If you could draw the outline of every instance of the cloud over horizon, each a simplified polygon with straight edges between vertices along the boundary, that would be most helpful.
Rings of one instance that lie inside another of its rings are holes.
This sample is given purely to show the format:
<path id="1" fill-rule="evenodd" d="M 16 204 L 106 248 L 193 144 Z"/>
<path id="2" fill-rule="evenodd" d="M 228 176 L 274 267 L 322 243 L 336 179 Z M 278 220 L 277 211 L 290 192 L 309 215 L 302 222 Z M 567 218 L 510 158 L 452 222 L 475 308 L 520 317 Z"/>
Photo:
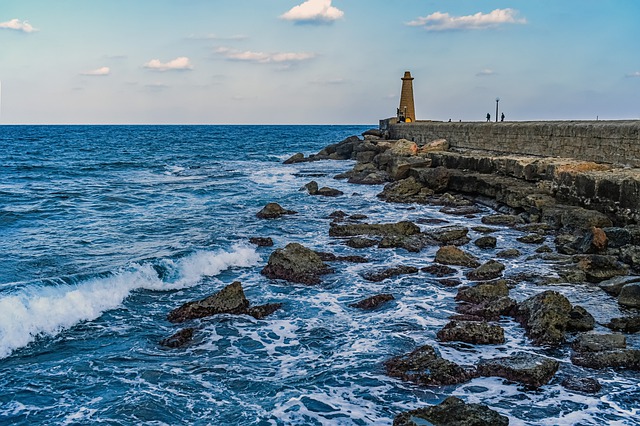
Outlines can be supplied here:
<path id="1" fill-rule="evenodd" d="M 627 75 L 628 78 L 640 78 L 640 71 L 638 71 L 628 74 Z"/>
<path id="2" fill-rule="evenodd" d="M 39 31 L 26 21 L 21 21 L 16 18 L 6 22 L 0 22 L 0 29 L 6 29 L 20 31 L 28 33 Z"/>
<path id="3" fill-rule="evenodd" d="M 144 68 L 160 71 L 186 71 L 194 69 L 188 57 L 179 57 L 163 64 L 159 59 L 153 59 L 148 62 L 144 64 Z"/>
<path id="4" fill-rule="evenodd" d="M 308 0 L 296 6 L 280 16 L 280 19 L 291 21 L 298 23 L 323 24 L 330 24 L 344 16 L 344 12 L 341 10 L 331 5 L 332 0 Z"/>
<path id="5" fill-rule="evenodd" d="M 110 74 L 110 68 L 105 66 L 92 70 L 84 72 L 79 73 L 84 76 L 106 76 Z"/>
<path id="6" fill-rule="evenodd" d="M 487 68 L 480 71 L 475 74 L 478 77 L 491 76 L 496 74 L 495 71 L 492 70 Z"/>
<path id="7" fill-rule="evenodd" d="M 436 12 L 425 17 L 420 17 L 405 24 L 411 26 L 421 27 L 428 31 L 450 31 L 481 30 L 494 29 L 504 24 L 527 24 L 526 18 L 517 18 L 518 11 L 508 8 L 506 9 L 496 9 L 487 14 L 479 12 L 473 15 L 457 16 L 452 16 L 448 13 Z"/>
<path id="8" fill-rule="evenodd" d="M 215 52 L 230 60 L 251 62 L 264 64 L 267 63 L 293 63 L 311 59 L 317 56 L 313 53 L 302 52 L 300 53 L 287 53 L 283 52 L 277 53 L 271 53 L 248 51 L 244 51 L 233 49 L 226 47 L 220 47 L 215 50 Z"/>

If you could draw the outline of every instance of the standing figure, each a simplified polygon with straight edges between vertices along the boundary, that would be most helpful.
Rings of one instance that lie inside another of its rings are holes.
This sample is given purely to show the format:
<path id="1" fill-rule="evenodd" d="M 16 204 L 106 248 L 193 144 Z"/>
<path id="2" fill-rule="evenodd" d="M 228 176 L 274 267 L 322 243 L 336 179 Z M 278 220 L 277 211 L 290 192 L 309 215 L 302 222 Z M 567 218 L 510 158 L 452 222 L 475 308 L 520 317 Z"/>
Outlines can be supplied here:
<path id="1" fill-rule="evenodd" d="M 491 117 L 490 113 L 487 113 L 486 116 L 486 121 L 489 122 L 490 122 Z"/>
<path id="2" fill-rule="evenodd" d="M 505 116 L 503 112 L 501 115 L 501 121 L 503 122 L 505 118 Z"/>

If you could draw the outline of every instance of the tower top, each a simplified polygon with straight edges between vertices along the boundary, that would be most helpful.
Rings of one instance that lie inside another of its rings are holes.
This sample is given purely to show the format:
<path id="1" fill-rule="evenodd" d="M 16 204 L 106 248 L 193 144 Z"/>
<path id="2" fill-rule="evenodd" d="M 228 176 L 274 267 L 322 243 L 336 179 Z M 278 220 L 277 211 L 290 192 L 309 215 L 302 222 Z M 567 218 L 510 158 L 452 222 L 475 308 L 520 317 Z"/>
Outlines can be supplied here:
<path id="1" fill-rule="evenodd" d="M 404 75 L 402 79 L 403 80 L 412 80 L 414 79 L 411 75 L 410 71 L 405 71 Z"/>

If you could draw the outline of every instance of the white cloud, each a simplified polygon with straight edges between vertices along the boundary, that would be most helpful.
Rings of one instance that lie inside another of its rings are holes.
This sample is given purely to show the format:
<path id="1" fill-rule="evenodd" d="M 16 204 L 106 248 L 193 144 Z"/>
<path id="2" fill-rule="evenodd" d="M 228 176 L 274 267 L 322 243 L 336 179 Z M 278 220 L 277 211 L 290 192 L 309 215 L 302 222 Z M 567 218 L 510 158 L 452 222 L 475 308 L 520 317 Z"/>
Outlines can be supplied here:
<path id="1" fill-rule="evenodd" d="M 316 54 L 303 52 L 301 53 L 271 53 L 247 51 L 242 51 L 225 47 L 220 47 L 216 49 L 216 53 L 220 54 L 226 58 L 231 60 L 252 62 L 259 63 L 291 63 L 298 62 L 314 58 Z"/>
<path id="2" fill-rule="evenodd" d="M 159 59 L 153 59 L 148 62 L 144 65 L 145 68 L 160 71 L 164 71 L 175 70 L 179 71 L 192 70 L 193 68 L 188 57 L 179 57 L 163 64 Z"/>
<path id="3" fill-rule="evenodd" d="M 640 78 L 640 71 L 638 71 L 628 74 L 627 73 L 627 77 L 632 78 Z"/>
<path id="4" fill-rule="evenodd" d="M 490 69 L 484 69 L 475 74 L 479 77 L 487 76 L 491 76 L 496 74 L 495 71 L 494 71 Z"/>
<path id="5" fill-rule="evenodd" d="M 496 9 L 489 13 L 485 14 L 480 12 L 473 15 L 459 16 L 452 16 L 447 13 L 436 12 L 426 17 L 420 17 L 413 21 L 407 23 L 406 25 L 421 27 L 429 31 L 479 30 L 492 29 L 504 24 L 526 24 L 526 19 L 517 17 L 517 11 L 513 9 L 508 8 L 506 9 Z"/>
<path id="6" fill-rule="evenodd" d="M 205 34 L 203 35 L 193 34 L 188 37 L 188 39 L 193 40 L 206 40 L 229 41 L 243 41 L 249 38 L 247 35 L 240 34 L 231 36 L 219 36 L 215 34 Z"/>
<path id="7" fill-rule="evenodd" d="M 88 76 L 106 76 L 110 74 L 110 68 L 105 66 L 97 69 L 84 72 L 81 73 L 81 75 Z"/>
<path id="8" fill-rule="evenodd" d="M 331 23 L 343 17 L 344 16 L 344 12 L 331 5 L 332 0 L 308 0 L 293 8 L 279 17 L 284 20 L 293 21 L 297 23 Z"/>
<path id="9" fill-rule="evenodd" d="M 18 19 L 13 19 L 6 22 L 0 22 L 0 29 L 7 29 L 25 32 L 28 33 L 39 31 L 26 21 L 21 21 Z"/>

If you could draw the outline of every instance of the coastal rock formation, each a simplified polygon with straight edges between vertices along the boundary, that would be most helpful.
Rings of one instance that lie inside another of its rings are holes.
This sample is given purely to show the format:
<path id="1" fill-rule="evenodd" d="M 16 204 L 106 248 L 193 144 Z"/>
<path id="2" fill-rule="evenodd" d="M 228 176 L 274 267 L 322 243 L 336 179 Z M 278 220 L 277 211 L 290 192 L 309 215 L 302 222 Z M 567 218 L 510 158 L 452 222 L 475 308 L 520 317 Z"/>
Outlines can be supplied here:
<path id="1" fill-rule="evenodd" d="M 384 364 L 388 375 L 406 381 L 410 381 L 420 385 L 433 386 L 438 386 L 456 384 L 466 382 L 475 377 L 475 371 L 469 367 L 462 367 L 453 362 L 440 357 L 432 346 L 424 345 L 410 353 L 389 359 Z"/>
<path id="2" fill-rule="evenodd" d="M 493 321 L 499 320 L 501 316 L 512 314 L 516 307 L 516 301 L 508 297 L 509 291 L 505 280 L 499 280 L 495 281 L 481 283 L 474 286 L 460 288 L 456 296 L 456 301 L 463 302 L 456 307 L 456 312 L 462 315 L 472 316 L 480 320 Z"/>
<path id="3" fill-rule="evenodd" d="M 601 389 L 601 385 L 596 378 L 585 377 L 569 376 L 564 378 L 560 385 L 569 390 L 586 393 L 593 394 L 598 393 Z"/>
<path id="4" fill-rule="evenodd" d="M 394 296 L 390 294 L 378 294 L 349 305 L 351 307 L 366 310 L 370 310 L 375 309 L 379 307 L 383 304 L 389 301 L 395 300 Z"/>
<path id="5" fill-rule="evenodd" d="M 353 237 L 346 241 L 346 245 L 352 248 L 360 249 L 361 248 L 367 248 L 372 247 L 378 244 L 379 242 L 378 240 L 361 237 Z"/>
<path id="6" fill-rule="evenodd" d="M 489 261 L 474 269 L 468 272 L 466 275 L 469 280 L 478 281 L 486 281 L 494 279 L 500 277 L 505 268 L 505 265 L 497 261 L 493 260 L 489 260 Z"/>
<path id="7" fill-rule="evenodd" d="M 495 237 L 491 236 L 484 236 L 479 238 L 474 241 L 474 244 L 479 247 L 485 249 L 495 248 L 497 243 L 497 239 Z"/>
<path id="8" fill-rule="evenodd" d="M 437 336 L 440 341 L 458 341 L 473 344 L 501 344 L 505 342 L 504 331 L 499 325 L 492 325 L 485 322 L 475 321 L 457 321 L 455 320 L 450 322 L 437 332 Z"/>
<path id="9" fill-rule="evenodd" d="M 399 276 L 401 275 L 414 274 L 418 273 L 418 268 L 411 266 L 404 265 L 394 266 L 396 267 L 385 268 L 380 270 L 367 272 L 362 277 L 368 281 L 375 282 L 380 282 L 388 278 Z"/>
<path id="10" fill-rule="evenodd" d="M 193 328 L 186 328 L 177 332 L 171 336 L 166 339 L 162 340 L 159 344 L 166 347 L 173 349 L 183 347 L 189 344 L 192 340 L 195 329 Z"/>
<path id="11" fill-rule="evenodd" d="M 640 370 L 640 350 L 628 349 L 617 350 L 594 352 L 575 352 L 571 357 L 572 364 L 593 369 L 601 369 L 608 368 L 619 369 Z"/>
<path id="12" fill-rule="evenodd" d="M 250 243 L 258 246 L 259 247 L 269 247 L 274 245 L 272 238 L 268 237 L 253 237 L 249 239 Z"/>
<path id="13" fill-rule="evenodd" d="M 347 237 L 367 235 L 384 236 L 408 236 L 420 234 L 420 228 L 412 222 L 406 221 L 402 221 L 397 223 L 383 224 L 369 224 L 365 223 L 359 224 L 348 224 L 342 225 L 332 224 L 329 230 L 329 235 L 333 237 Z"/>
<path id="14" fill-rule="evenodd" d="M 559 345 L 565 341 L 565 334 L 572 309 L 570 302 L 566 298 L 566 297 L 555 291 L 546 291 L 527 299 L 517 306 L 516 319 L 520 322 L 527 332 L 533 343 L 537 345 Z"/>
<path id="15" fill-rule="evenodd" d="M 285 248 L 275 250 L 271 255 L 266 266 L 262 269 L 261 273 L 271 279 L 281 279 L 296 283 L 309 284 L 318 284 L 320 281 L 320 276 L 333 271 L 325 264 L 317 253 L 297 243 L 289 243 Z"/>
<path id="16" fill-rule="evenodd" d="M 421 271 L 428 273 L 437 277 L 442 277 L 452 275 L 458 272 L 457 270 L 448 266 L 434 263 L 428 266 L 421 268 Z"/>
<path id="17" fill-rule="evenodd" d="M 620 293 L 618 297 L 618 303 L 623 306 L 631 308 L 640 308 L 640 285 L 639 281 L 634 283 L 626 284 L 621 289 Z"/>
<path id="18" fill-rule="evenodd" d="M 465 266 L 474 268 L 480 265 L 479 261 L 475 257 L 468 253 L 467 253 L 455 246 L 442 246 L 437 252 L 435 258 L 435 262 L 447 265 Z"/>
<path id="19" fill-rule="evenodd" d="M 599 352 L 626 348 L 626 339 L 624 335 L 620 334 L 596 334 L 587 333 L 579 335 L 572 345 L 573 349 L 578 352 Z"/>
<path id="20" fill-rule="evenodd" d="M 297 212 L 290 210 L 285 209 L 277 203 L 269 203 L 255 215 L 262 219 L 273 219 L 278 218 L 284 215 L 288 215 L 297 214 Z"/>
<path id="21" fill-rule="evenodd" d="M 479 375 L 484 376 L 495 376 L 504 378 L 508 380 L 518 382 L 536 388 L 540 387 L 548 383 L 555 374 L 560 364 L 554 360 L 534 354 L 522 352 L 519 352 L 511 356 L 490 359 L 480 361 L 477 366 Z"/>
<path id="22" fill-rule="evenodd" d="M 630 316 L 626 317 L 612 318 L 609 323 L 605 324 L 606 327 L 614 331 L 618 331 L 628 333 L 637 333 L 640 329 L 640 316 Z"/>
<path id="23" fill-rule="evenodd" d="M 468 232 L 468 228 L 461 226 L 454 225 L 450 226 L 447 226 L 431 230 L 425 233 L 432 238 L 440 245 L 453 245 L 458 246 L 466 244 L 471 240 L 467 236 Z"/>
<path id="24" fill-rule="evenodd" d="M 497 280 L 497 281 L 482 283 L 469 287 L 460 288 L 456 296 L 456 300 L 477 304 L 492 300 L 496 300 L 508 296 L 509 289 L 505 280 Z"/>
<path id="25" fill-rule="evenodd" d="M 502 415 L 486 406 L 479 404 L 467 404 L 459 398 L 451 396 L 438 405 L 409 411 L 396 416 L 392 426 L 420 426 L 424 425 L 443 426 L 506 426 L 510 423 L 508 417 Z"/>
<path id="26" fill-rule="evenodd" d="M 414 203 L 427 204 L 431 195 L 433 194 L 433 191 L 420 184 L 413 176 L 405 179 L 393 182 L 386 185 L 381 193 L 377 195 L 377 197 L 388 202 L 399 203 Z"/>

